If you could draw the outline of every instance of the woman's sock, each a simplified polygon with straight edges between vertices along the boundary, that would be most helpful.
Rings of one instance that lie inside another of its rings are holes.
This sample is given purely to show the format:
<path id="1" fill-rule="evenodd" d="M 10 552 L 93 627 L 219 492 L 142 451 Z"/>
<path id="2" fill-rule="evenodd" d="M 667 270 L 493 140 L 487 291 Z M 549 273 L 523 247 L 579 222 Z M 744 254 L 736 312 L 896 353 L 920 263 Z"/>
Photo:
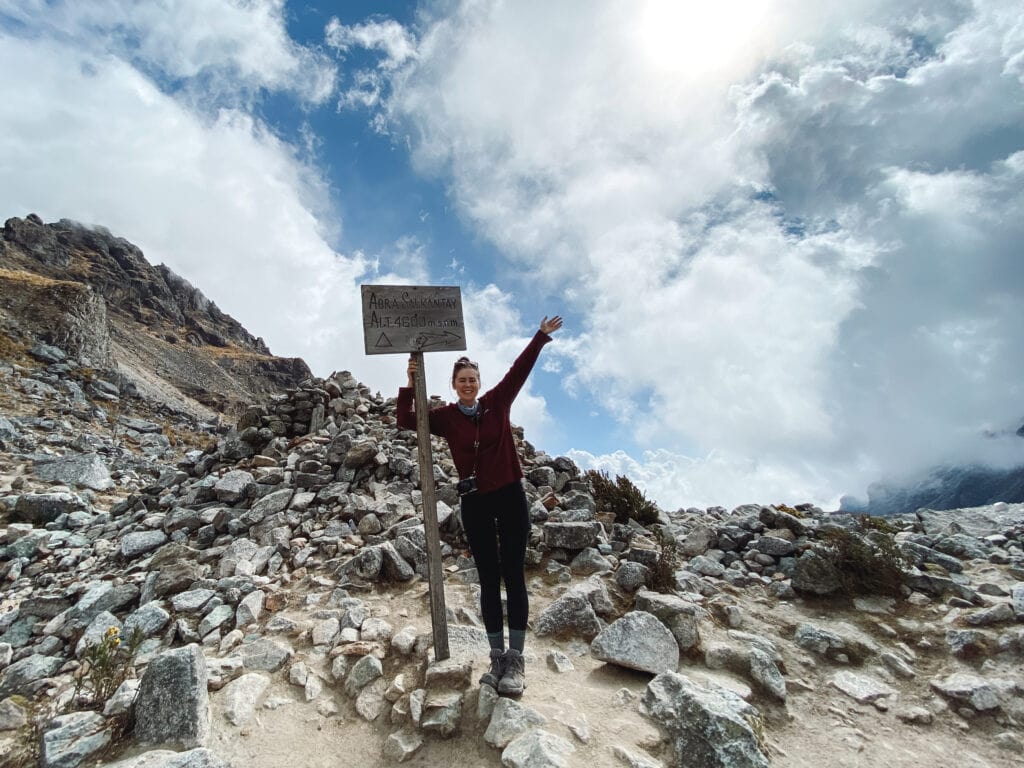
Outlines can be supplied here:
<path id="1" fill-rule="evenodd" d="M 509 647 L 521 653 L 524 651 L 526 630 L 519 630 L 509 629 Z"/>

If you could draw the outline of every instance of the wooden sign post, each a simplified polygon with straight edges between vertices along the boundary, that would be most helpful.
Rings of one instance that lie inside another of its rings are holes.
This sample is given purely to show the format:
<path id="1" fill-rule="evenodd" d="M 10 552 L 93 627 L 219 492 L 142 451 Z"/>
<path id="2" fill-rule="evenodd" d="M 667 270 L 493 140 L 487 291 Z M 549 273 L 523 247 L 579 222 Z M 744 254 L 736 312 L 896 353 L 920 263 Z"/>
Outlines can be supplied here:
<path id="1" fill-rule="evenodd" d="M 437 515 L 432 452 L 429 428 L 429 410 L 425 379 L 424 351 L 457 351 L 466 349 L 460 289 L 456 287 L 361 285 L 365 354 L 411 354 L 416 364 L 414 383 L 421 493 L 427 550 L 428 578 L 435 660 L 444 660 L 450 657 Z"/>

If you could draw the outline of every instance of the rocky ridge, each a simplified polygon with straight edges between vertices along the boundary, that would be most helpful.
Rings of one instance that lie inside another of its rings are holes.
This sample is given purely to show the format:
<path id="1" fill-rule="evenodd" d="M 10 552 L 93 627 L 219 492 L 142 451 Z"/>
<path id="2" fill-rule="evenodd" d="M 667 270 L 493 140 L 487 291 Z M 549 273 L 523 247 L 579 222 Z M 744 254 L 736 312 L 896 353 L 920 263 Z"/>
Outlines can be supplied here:
<path id="1" fill-rule="evenodd" d="M 830 536 L 846 531 L 868 547 L 882 544 L 884 530 L 859 530 L 856 518 L 802 505 L 675 510 L 647 527 L 602 511 L 573 462 L 537 451 L 519 434 L 533 528 L 527 562 L 533 617 L 527 647 L 529 688 L 519 701 L 474 685 L 486 661 L 486 642 L 477 609 L 474 568 L 461 537 L 453 465 L 442 441 L 434 445 L 452 658 L 433 661 L 415 435 L 395 428 L 394 401 L 373 395 L 348 372 L 300 382 L 222 428 L 148 401 L 114 373 L 88 368 L 56 346 L 36 344 L 27 357 L 0 363 L 0 746 L 11 761 L 27 730 L 33 698 L 66 711 L 44 725 L 38 741 L 41 766 L 208 766 L 335 765 L 341 754 L 358 764 L 465 762 L 512 766 L 795 766 L 829 764 L 948 765 L 999 766 L 1018 764 L 1024 751 L 1024 504 L 945 512 L 922 510 L 891 521 L 907 567 L 895 595 L 846 598 L 822 564 Z M 126 681 L 99 712 L 76 705 L 74 681 L 87 649 L 113 628 L 124 638 L 138 630 L 137 676 Z M 679 558 L 665 573 L 665 550 L 673 541 Z M 113 724 L 127 732 L 115 743 Z"/>
<path id="2" fill-rule="evenodd" d="M 266 397 L 310 377 L 310 370 L 301 359 L 273 357 L 263 340 L 253 336 L 199 291 L 164 265 L 151 266 L 137 246 L 101 227 L 90 227 L 65 219 L 48 224 L 32 213 L 25 218 L 9 218 L 0 232 L 0 336 L 8 348 L 28 347 L 38 340 L 57 346 L 88 368 L 114 369 L 150 399 L 199 415 L 238 410 L 239 404 L 265 401 Z"/>

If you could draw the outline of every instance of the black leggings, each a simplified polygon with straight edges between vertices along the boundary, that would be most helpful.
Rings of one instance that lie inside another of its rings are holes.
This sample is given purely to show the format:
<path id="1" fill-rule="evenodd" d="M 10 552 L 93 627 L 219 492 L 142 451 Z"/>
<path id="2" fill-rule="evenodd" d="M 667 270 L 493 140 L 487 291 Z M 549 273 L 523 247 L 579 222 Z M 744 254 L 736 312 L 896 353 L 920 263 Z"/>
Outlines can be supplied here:
<path id="1" fill-rule="evenodd" d="M 526 630 L 529 609 L 524 568 L 526 548 L 531 528 L 526 496 L 520 481 L 515 481 L 494 491 L 463 496 L 461 502 L 462 524 L 478 571 L 481 591 L 479 604 L 487 633 L 503 632 L 503 622 L 500 589 L 500 581 L 504 580 L 510 630 Z"/>

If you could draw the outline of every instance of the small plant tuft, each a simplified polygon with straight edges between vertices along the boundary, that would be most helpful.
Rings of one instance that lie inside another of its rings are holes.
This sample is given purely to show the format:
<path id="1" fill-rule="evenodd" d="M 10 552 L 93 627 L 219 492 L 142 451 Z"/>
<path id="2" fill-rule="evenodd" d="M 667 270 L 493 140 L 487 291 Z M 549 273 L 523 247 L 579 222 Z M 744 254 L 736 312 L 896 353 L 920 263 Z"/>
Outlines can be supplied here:
<path id="1" fill-rule="evenodd" d="M 794 517 L 801 519 L 805 518 L 806 516 L 804 512 L 800 510 L 782 503 L 773 505 L 775 509 L 786 513 Z"/>
<path id="2" fill-rule="evenodd" d="M 887 535 L 892 536 L 899 532 L 899 529 L 886 519 L 882 517 L 864 515 L 858 516 L 858 523 L 861 529 L 867 531 L 876 531 Z"/>
<path id="3" fill-rule="evenodd" d="M 15 731 L 6 752 L 0 754 L 0 764 L 5 768 L 34 768 L 40 764 L 41 741 L 47 725 L 53 718 L 55 714 L 47 702 L 39 699 L 31 700 L 19 695 L 10 697 L 10 701 L 24 711 L 26 722 Z"/>
<path id="4" fill-rule="evenodd" d="M 625 476 L 616 476 L 614 483 L 604 471 L 589 470 L 584 473 L 584 479 L 590 483 L 598 512 L 612 512 L 615 516 L 615 522 L 623 524 L 632 519 L 644 526 L 658 522 L 659 509 L 654 502 L 648 500 L 643 492 Z"/>
<path id="5" fill-rule="evenodd" d="M 137 627 L 127 641 L 123 641 L 120 629 L 116 626 L 111 626 L 99 641 L 88 646 L 83 656 L 82 665 L 76 673 L 74 694 L 68 705 L 73 707 L 102 710 L 110 698 L 123 682 L 134 675 L 134 663 L 136 654 L 143 639 L 142 633 Z"/>
<path id="6" fill-rule="evenodd" d="M 763 754 L 767 757 L 771 756 L 771 751 L 768 745 L 764 723 L 764 718 L 759 714 L 748 714 L 743 717 L 750 727 L 758 747 Z"/>
<path id="7" fill-rule="evenodd" d="M 653 569 L 651 588 L 660 593 L 672 593 L 675 589 L 675 573 L 679 565 L 678 544 L 673 536 L 662 529 L 656 532 L 657 537 L 661 548 L 656 562 Z"/>

